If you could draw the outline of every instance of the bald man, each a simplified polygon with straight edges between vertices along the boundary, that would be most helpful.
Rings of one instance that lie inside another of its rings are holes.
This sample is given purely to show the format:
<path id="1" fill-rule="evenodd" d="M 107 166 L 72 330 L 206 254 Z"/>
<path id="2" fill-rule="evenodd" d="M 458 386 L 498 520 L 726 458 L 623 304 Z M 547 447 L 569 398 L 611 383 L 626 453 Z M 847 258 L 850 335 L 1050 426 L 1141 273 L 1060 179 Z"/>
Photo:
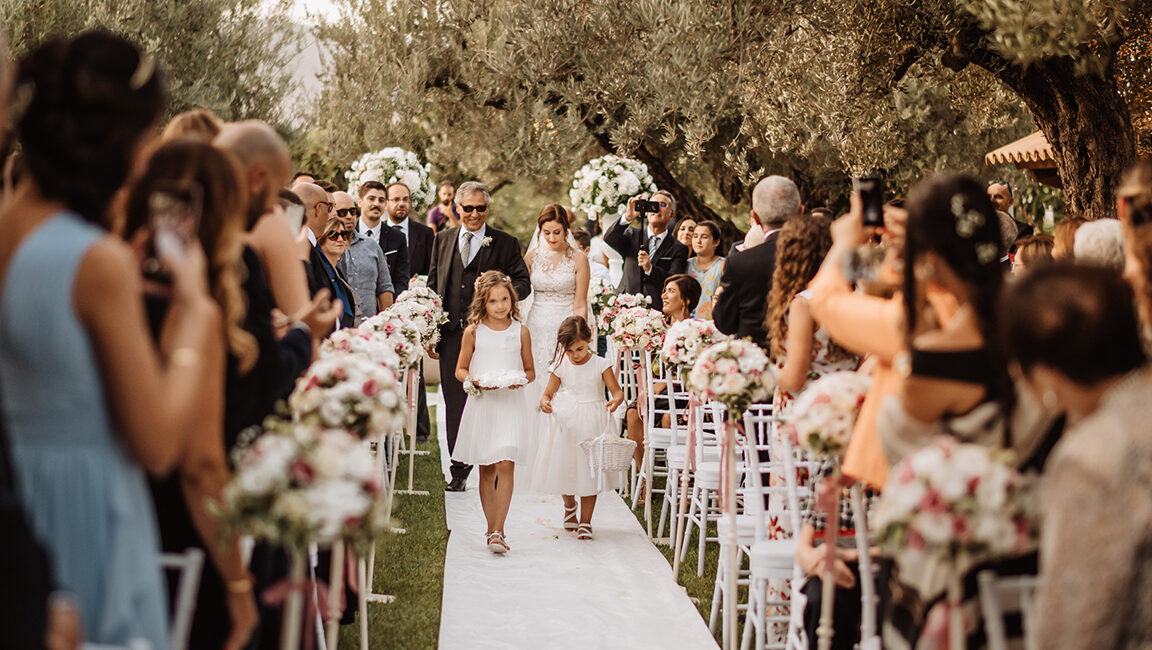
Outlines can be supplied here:
<path id="1" fill-rule="evenodd" d="M 249 192 L 248 229 L 263 215 L 274 210 L 277 204 L 278 190 L 286 183 L 292 172 L 289 148 L 282 138 L 266 123 L 255 119 L 225 125 L 213 142 L 215 146 L 232 154 L 239 163 Z"/>

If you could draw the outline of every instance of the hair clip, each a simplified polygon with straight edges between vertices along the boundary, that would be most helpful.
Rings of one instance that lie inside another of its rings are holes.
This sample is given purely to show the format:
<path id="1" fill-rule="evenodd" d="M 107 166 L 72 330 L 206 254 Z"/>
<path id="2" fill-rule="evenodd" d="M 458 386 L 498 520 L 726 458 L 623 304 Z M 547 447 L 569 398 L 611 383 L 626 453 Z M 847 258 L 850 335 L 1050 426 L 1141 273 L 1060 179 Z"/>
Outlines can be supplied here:
<path id="1" fill-rule="evenodd" d="M 140 59 L 136 69 L 130 78 L 128 84 L 132 90 L 139 90 L 151 79 L 155 71 L 156 64 L 155 59 L 151 54 L 144 54 Z"/>

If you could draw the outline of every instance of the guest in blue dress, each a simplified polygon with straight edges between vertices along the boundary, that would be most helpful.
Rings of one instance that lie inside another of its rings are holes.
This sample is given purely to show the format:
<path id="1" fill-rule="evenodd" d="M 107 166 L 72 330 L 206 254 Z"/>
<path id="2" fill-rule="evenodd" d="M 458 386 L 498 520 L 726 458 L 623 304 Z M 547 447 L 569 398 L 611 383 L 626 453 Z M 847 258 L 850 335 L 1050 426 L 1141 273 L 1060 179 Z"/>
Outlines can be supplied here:
<path id="1" fill-rule="evenodd" d="M 196 246 L 161 259 L 171 278 L 173 315 L 165 325 L 164 345 L 158 350 L 151 342 L 143 309 L 139 264 L 131 249 L 103 228 L 112 197 L 129 176 L 168 100 L 156 65 L 129 42 L 105 32 L 95 31 L 42 45 L 22 59 L 16 84 L 30 89 L 28 105 L 15 124 L 29 174 L 0 213 L 0 406 L 6 415 L 18 492 L 34 530 L 49 552 L 59 588 L 73 593 L 81 612 L 86 642 L 121 645 L 141 639 L 156 648 L 168 648 L 167 607 L 155 520 L 144 471 L 163 477 L 178 463 L 186 445 L 185 423 L 196 412 L 200 365 L 211 336 L 219 333 L 208 325 L 220 317 L 206 292 L 204 253 Z"/>

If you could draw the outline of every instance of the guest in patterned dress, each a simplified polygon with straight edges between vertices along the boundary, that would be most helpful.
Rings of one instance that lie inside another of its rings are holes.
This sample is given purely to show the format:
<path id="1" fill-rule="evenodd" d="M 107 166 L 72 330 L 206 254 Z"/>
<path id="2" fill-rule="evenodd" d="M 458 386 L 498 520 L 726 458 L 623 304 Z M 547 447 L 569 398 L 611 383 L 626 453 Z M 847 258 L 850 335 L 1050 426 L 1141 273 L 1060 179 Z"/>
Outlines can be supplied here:
<path id="1" fill-rule="evenodd" d="M 700 302 L 692 315 L 696 318 L 711 320 L 715 294 L 719 284 L 726 258 L 716 255 L 717 250 L 721 249 L 721 230 L 714 222 L 706 221 L 696 224 L 692 238 L 692 250 L 696 256 L 689 259 L 686 273 L 698 281 L 701 286 L 701 295 Z"/>
<path id="2" fill-rule="evenodd" d="M 779 375 L 773 401 L 777 413 L 785 414 L 795 397 L 808 382 L 830 372 L 856 369 L 860 359 L 831 341 L 826 331 L 813 319 L 808 304 L 808 292 L 805 288 L 815 275 L 832 244 L 829 219 L 813 216 L 788 220 L 779 234 L 775 269 L 773 275 L 765 327 L 768 331 L 773 360 Z M 787 600 L 789 596 L 788 580 L 769 580 L 769 600 Z M 785 518 L 773 518 L 769 522 L 769 538 L 776 539 L 792 536 Z M 783 453 L 782 437 L 785 433 L 784 427 L 776 427 L 773 433 L 770 454 L 777 455 Z M 773 495 L 768 505 L 771 510 L 782 512 L 785 508 L 782 495 Z M 809 484 L 811 477 L 800 475 L 797 479 L 798 484 Z M 781 639 L 785 631 L 784 626 L 776 626 Z"/>

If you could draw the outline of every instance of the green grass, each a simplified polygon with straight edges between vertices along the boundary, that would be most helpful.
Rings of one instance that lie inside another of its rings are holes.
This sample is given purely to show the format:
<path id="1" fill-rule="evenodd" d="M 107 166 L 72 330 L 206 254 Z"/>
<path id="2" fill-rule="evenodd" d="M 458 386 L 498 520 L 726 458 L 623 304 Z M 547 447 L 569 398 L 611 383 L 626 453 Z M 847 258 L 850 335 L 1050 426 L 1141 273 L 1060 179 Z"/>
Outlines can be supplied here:
<path id="1" fill-rule="evenodd" d="M 435 412 L 432 406 L 433 433 L 428 442 L 419 444 L 417 448 L 431 452 L 415 458 L 414 489 L 429 491 L 427 496 L 397 495 L 393 510 L 394 526 L 407 528 L 404 535 L 388 535 L 377 543 L 375 578 L 375 591 L 395 595 L 397 600 L 390 604 L 368 604 L 369 647 L 373 650 L 408 649 L 432 649 L 437 647 L 443 586 L 443 572 L 448 533 L 445 520 L 443 480 L 440 462 L 440 449 L 437 441 Z M 356 625 L 343 626 L 340 632 L 340 647 L 345 648 L 359 648 L 359 620 Z M 407 486 L 407 457 L 403 457 L 397 480 L 397 490 Z"/>

